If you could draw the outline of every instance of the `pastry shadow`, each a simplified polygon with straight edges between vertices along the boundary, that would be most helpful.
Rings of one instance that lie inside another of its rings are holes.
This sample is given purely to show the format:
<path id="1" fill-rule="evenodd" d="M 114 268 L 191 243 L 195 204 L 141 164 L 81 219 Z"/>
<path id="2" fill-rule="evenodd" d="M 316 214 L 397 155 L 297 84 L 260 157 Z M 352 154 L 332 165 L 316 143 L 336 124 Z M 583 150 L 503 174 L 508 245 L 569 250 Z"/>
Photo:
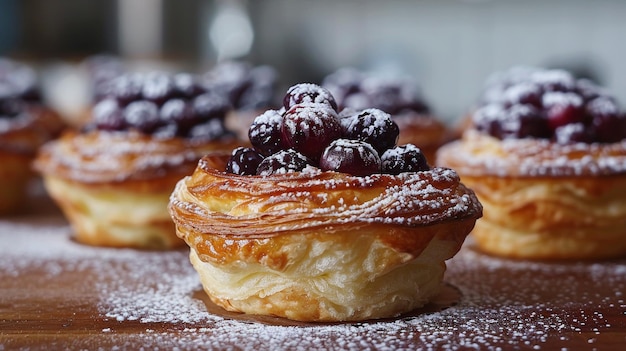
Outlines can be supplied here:
<path id="1" fill-rule="evenodd" d="M 195 290 L 192 294 L 193 298 L 202 301 L 209 313 L 227 319 L 250 323 L 256 323 L 274 326 L 291 326 L 308 327 L 334 325 L 350 325 L 369 324 L 385 322 L 391 322 L 403 319 L 412 318 L 435 313 L 445 310 L 458 304 L 462 296 L 461 291 L 456 287 L 448 283 L 443 283 L 441 290 L 428 304 L 424 306 L 392 318 L 366 320 L 362 321 L 330 322 L 308 322 L 292 320 L 275 316 L 255 315 L 228 311 L 212 302 L 206 293 L 201 289 Z"/>

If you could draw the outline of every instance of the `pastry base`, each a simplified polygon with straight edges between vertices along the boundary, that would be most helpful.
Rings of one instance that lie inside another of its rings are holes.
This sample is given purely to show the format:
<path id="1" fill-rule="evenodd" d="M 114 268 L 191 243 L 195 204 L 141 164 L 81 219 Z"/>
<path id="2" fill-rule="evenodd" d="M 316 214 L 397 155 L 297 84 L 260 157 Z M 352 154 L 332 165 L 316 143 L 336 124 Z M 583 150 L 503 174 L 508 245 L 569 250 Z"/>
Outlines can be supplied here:
<path id="1" fill-rule="evenodd" d="M 30 166 L 31 161 L 31 157 L 23 155 L 17 153 L 5 152 L 0 151 L 0 181 L 2 185 L 0 187 L 0 214 L 6 214 L 18 211 L 26 201 L 27 195 L 27 189 L 30 181 L 33 177 L 33 173 Z"/>
<path id="2" fill-rule="evenodd" d="M 533 259 L 603 259 L 626 255 L 626 174 L 613 176 L 563 177 L 529 177 L 463 176 L 462 181 L 475 191 L 484 208 L 484 217 L 477 222 L 472 234 L 480 249 L 490 254 L 514 258 Z"/>
<path id="3" fill-rule="evenodd" d="M 298 321 L 323 322 L 354 321 L 395 317 L 425 305 L 439 292 L 446 267 L 444 262 L 459 250 L 465 236 L 472 228 L 475 219 L 468 219 L 455 223 L 445 223 L 415 228 L 410 232 L 403 232 L 398 235 L 411 235 L 425 240 L 426 247 L 418 255 L 398 251 L 386 242 L 394 233 L 393 227 L 375 226 L 358 230 L 330 232 L 326 234 L 309 231 L 258 241 L 246 239 L 232 241 L 231 246 L 236 246 L 244 253 L 241 260 L 223 260 L 211 258 L 192 247 L 189 258 L 200 277 L 204 289 L 212 302 L 228 311 L 260 315 L 276 316 Z M 257 245 L 276 246 L 278 251 L 259 258 L 253 253 Z M 284 265 L 275 261 L 282 253 L 288 263 Z"/>
<path id="4" fill-rule="evenodd" d="M 48 192 L 60 207 L 68 219 L 73 229 L 73 235 L 78 242 L 94 246 L 127 247 L 146 249 L 167 249 L 184 246 L 184 242 L 176 236 L 174 225 L 167 211 L 167 204 L 172 187 L 164 186 L 160 189 L 154 189 L 155 184 L 148 182 L 128 182 L 117 184 L 85 184 L 51 176 L 44 176 L 44 183 Z"/>

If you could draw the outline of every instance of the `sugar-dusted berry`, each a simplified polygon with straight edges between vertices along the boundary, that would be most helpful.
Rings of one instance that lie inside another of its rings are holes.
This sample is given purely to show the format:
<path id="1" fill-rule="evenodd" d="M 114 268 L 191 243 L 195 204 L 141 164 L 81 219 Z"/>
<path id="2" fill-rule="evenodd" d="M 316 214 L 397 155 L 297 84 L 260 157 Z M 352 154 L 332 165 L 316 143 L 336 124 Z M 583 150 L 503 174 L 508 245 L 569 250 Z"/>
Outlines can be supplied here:
<path id="1" fill-rule="evenodd" d="M 320 160 L 320 168 L 325 171 L 333 171 L 347 173 L 359 176 L 364 176 L 381 172 L 381 160 L 376 150 L 369 144 L 359 140 L 339 139 L 332 142 L 325 150 Z"/>

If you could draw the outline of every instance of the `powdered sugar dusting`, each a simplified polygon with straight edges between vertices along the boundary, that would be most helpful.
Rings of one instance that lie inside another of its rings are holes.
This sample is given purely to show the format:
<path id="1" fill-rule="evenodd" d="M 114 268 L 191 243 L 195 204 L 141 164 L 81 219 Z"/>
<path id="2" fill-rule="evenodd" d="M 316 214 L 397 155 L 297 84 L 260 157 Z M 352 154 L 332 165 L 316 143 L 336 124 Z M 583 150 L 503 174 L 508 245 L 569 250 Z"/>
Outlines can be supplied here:
<path id="1" fill-rule="evenodd" d="M 500 140 L 469 129 L 464 135 L 462 140 L 446 145 L 439 150 L 437 164 L 453 168 L 462 174 L 474 175 L 479 174 L 489 174 L 501 176 L 568 176 L 621 174 L 626 172 L 626 140 L 614 144 L 586 143 L 575 143 L 561 144 L 539 139 L 512 139 Z"/>
<path id="2" fill-rule="evenodd" d="M 189 264 L 186 251 L 150 252 L 88 247 L 68 240 L 68 226 L 59 217 L 0 219 L 0 289 L 7 293 L 0 294 L 0 306 L 10 306 L 21 298 L 11 294 L 12 289 L 28 282 L 36 276 L 40 285 L 28 292 L 40 296 L 40 303 L 46 303 L 46 286 L 60 280 L 67 280 L 73 293 L 80 296 L 82 304 L 95 306 L 92 317 L 97 325 L 74 336 L 71 348 L 93 348 L 101 346 L 112 349 L 130 348 L 189 349 L 293 349 L 297 350 L 326 349 L 364 350 L 435 349 L 463 350 L 468 349 L 563 349 L 598 348 L 623 344 L 626 325 L 626 259 L 604 262 L 554 263 L 514 261 L 486 256 L 474 250 L 471 239 L 449 263 L 444 281 L 460 290 L 462 297 L 456 306 L 440 311 L 390 321 L 310 326 L 277 326 L 226 319 L 209 313 L 201 301 L 195 298 L 201 289 L 197 276 Z M 25 339 L 5 334 L 0 339 L 0 348 L 8 348 Z M 92 279 L 87 281 L 72 279 L 86 275 Z M 67 304 L 64 308 L 77 309 L 81 306 Z"/>

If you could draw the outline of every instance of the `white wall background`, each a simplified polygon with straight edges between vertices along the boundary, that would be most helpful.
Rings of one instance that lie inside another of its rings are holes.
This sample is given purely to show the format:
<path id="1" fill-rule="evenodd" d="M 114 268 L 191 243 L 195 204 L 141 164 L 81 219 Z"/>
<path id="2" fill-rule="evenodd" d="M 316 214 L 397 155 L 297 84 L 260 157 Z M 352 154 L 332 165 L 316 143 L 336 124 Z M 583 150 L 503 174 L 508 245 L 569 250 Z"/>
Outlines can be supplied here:
<path id="1" fill-rule="evenodd" d="M 257 60 L 273 64 L 280 68 L 283 76 L 292 82 L 306 80 L 313 81 L 343 66 L 407 73 L 417 79 L 424 94 L 436 112 L 445 120 L 454 120 L 467 110 L 474 101 L 485 79 L 490 73 L 520 64 L 572 68 L 590 73 L 615 93 L 626 106 L 626 0 L 487 0 L 481 1 L 425 0 L 421 1 L 405 0 L 378 1 L 370 0 L 264 0 L 247 2 L 256 28 L 254 54 Z"/>

